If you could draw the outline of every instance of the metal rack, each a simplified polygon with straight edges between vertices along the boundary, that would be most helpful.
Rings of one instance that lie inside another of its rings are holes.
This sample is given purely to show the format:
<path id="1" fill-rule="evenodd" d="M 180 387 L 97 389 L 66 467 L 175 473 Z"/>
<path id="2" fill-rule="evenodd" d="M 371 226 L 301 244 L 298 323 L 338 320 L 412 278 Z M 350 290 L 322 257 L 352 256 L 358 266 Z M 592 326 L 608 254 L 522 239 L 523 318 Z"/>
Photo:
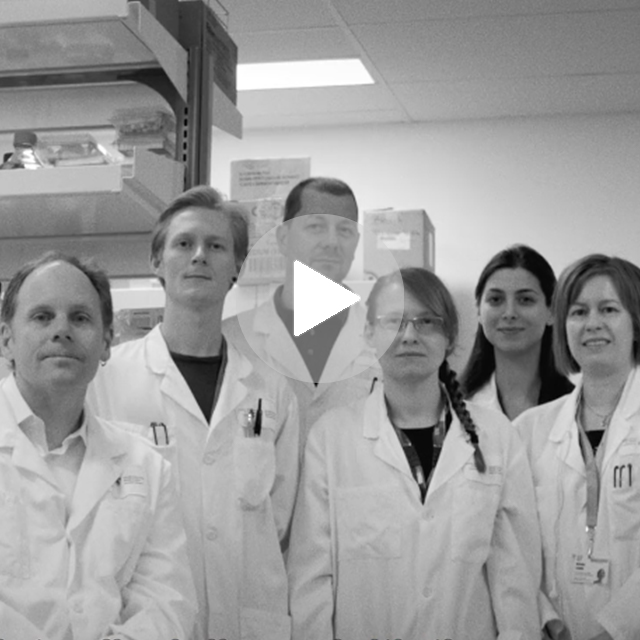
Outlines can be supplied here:
<path id="1" fill-rule="evenodd" d="M 236 135 L 241 135 L 241 118 L 235 107 L 235 46 L 208 7 L 200 0 L 178 1 L 180 21 L 177 40 L 136 0 L 2 0 L 0 19 L 0 130 L 97 127 L 106 126 L 116 107 L 153 106 L 171 109 L 176 117 L 176 157 L 172 159 L 141 150 L 135 151 L 132 168 L 111 165 L 0 172 L 0 278 L 8 278 L 21 263 L 48 248 L 94 255 L 111 276 L 135 277 L 149 275 L 148 254 L 149 233 L 160 212 L 183 188 L 209 182 L 212 124 L 216 124 Z M 225 68 L 224 50 L 233 69 Z"/>

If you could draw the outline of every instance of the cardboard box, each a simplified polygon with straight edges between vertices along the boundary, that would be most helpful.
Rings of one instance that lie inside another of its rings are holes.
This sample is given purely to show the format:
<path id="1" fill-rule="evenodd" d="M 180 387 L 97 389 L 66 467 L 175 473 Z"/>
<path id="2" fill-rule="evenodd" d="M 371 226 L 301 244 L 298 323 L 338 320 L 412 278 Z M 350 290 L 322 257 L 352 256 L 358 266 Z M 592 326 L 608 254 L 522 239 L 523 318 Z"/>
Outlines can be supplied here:
<path id="1" fill-rule="evenodd" d="M 377 278 L 399 268 L 406 267 L 422 267 L 433 271 L 435 267 L 435 230 L 425 210 L 385 210 L 364 211 L 364 278 Z"/>

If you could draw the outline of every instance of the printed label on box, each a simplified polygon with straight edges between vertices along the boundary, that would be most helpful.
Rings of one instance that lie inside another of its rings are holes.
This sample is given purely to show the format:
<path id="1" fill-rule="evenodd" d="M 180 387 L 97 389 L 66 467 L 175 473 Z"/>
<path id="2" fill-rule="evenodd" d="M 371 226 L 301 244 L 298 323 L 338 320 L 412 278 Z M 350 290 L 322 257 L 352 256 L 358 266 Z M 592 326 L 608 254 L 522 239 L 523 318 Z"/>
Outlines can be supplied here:
<path id="1" fill-rule="evenodd" d="M 285 271 L 284 259 L 279 249 L 274 229 L 282 220 L 285 199 L 291 189 L 299 182 L 310 176 L 310 158 L 285 158 L 281 159 L 255 159 L 239 160 L 231 162 L 231 198 L 240 202 L 246 206 L 249 214 L 249 254 L 237 284 L 246 285 L 280 282 L 284 279 Z"/>
<path id="2" fill-rule="evenodd" d="M 252 159 L 233 161 L 231 165 L 231 184 L 230 195 L 231 199 L 243 201 L 265 198 L 280 198 L 285 199 L 291 189 L 299 182 L 310 176 L 310 158 L 284 158 L 282 159 Z"/>
<path id="3" fill-rule="evenodd" d="M 411 234 L 403 232 L 399 233 L 392 233 L 387 232 L 385 233 L 377 233 L 377 249 L 400 250 L 411 250 Z"/>

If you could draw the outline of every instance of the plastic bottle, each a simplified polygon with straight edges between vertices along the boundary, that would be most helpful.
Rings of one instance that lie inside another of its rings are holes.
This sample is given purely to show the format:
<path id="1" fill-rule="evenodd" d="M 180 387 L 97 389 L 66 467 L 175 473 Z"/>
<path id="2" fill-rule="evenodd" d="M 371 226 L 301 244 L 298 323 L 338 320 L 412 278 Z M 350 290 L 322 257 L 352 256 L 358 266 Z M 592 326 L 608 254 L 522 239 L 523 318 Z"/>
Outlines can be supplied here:
<path id="1" fill-rule="evenodd" d="M 0 166 L 0 170 L 11 169 L 41 169 L 47 166 L 40 156 L 36 148 L 38 140 L 35 133 L 27 130 L 14 132 L 14 151 L 8 159 Z"/>

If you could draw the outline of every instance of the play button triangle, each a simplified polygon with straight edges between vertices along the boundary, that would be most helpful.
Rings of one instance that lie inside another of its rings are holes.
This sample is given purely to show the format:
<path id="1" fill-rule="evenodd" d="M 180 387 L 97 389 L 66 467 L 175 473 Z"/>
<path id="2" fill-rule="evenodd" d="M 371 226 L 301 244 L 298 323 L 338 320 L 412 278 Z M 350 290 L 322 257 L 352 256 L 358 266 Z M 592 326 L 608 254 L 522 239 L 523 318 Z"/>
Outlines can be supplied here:
<path id="1" fill-rule="evenodd" d="M 349 290 L 322 275 L 298 261 L 294 261 L 294 333 L 296 337 L 307 331 L 346 308 L 360 301 L 360 297 Z"/>

